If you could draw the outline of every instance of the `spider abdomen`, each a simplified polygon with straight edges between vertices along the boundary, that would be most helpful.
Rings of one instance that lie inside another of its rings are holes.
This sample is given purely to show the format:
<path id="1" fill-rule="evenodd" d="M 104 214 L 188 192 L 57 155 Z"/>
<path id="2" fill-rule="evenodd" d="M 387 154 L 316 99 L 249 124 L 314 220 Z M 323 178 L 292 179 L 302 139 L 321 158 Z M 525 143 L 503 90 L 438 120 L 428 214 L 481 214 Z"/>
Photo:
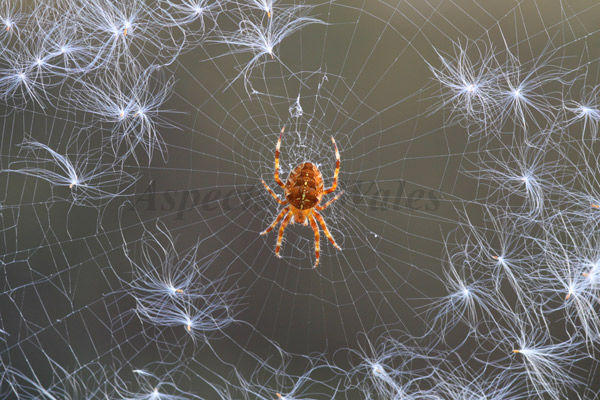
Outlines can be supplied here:
<path id="1" fill-rule="evenodd" d="M 286 198 L 290 204 L 300 210 L 305 210 L 315 207 L 320 201 L 323 195 L 323 181 L 322 176 L 317 166 L 309 162 L 305 162 L 297 166 L 289 175 L 285 187 L 285 194 Z"/>

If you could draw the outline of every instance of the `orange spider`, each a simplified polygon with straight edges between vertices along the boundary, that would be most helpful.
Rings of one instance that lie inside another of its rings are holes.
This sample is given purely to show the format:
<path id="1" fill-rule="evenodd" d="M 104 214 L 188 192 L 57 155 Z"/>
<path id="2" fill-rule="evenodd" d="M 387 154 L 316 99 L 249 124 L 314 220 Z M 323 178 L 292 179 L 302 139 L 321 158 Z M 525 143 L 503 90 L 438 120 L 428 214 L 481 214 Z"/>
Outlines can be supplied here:
<path id="1" fill-rule="evenodd" d="M 323 205 L 319 204 L 323 196 L 336 191 L 340 166 L 340 156 L 335 140 L 331 137 L 335 149 L 336 159 L 336 165 L 332 187 L 324 191 L 323 178 L 317 166 L 310 162 L 301 163 L 291 171 L 285 185 L 279 177 L 279 157 L 282 135 L 286 127 L 281 130 L 275 153 L 275 170 L 274 177 L 279 186 L 284 189 L 286 200 L 281 200 L 265 182 L 261 179 L 264 186 L 271 195 L 276 199 L 279 204 L 288 206 L 284 207 L 274 221 L 261 235 L 267 234 L 283 219 L 278 236 L 276 248 L 276 256 L 280 257 L 279 253 L 285 228 L 290 223 L 301 223 L 306 226 L 310 223 L 315 235 L 315 245 L 316 261 L 313 269 L 318 266 L 320 254 L 320 235 L 317 220 L 330 242 L 339 250 L 342 250 L 336 243 L 330 233 L 323 218 L 317 211 L 322 211 L 341 196 L 341 192 Z"/>

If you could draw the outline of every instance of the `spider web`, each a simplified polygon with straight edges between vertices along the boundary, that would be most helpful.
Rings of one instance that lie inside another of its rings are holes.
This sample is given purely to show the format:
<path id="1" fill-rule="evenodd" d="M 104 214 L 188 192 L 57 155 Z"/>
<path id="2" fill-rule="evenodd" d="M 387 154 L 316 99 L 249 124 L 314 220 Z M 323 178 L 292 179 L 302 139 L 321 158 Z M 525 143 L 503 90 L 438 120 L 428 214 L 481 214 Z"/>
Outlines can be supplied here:
<path id="1" fill-rule="evenodd" d="M 12 1 L 0 10 L 5 26 L 0 44 L 3 111 L 0 173 L 1 266 L 3 281 L 0 305 L 0 393 L 7 398 L 251 398 L 445 398 L 541 398 L 594 397 L 595 351 L 598 332 L 595 224 L 598 199 L 596 155 L 598 54 L 595 47 L 598 6 L 557 1 L 552 7 L 535 1 L 482 5 L 470 1 L 448 2 L 333 1 L 329 2 L 208 1 L 106 2 L 29 4 Z M 321 261 L 314 270 L 314 235 L 310 226 L 287 225 L 280 258 L 274 256 L 278 229 L 260 236 L 282 208 L 262 186 L 261 178 L 282 198 L 274 179 L 275 145 L 283 127 L 279 173 L 283 180 L 302 161 L 316 164 L 329 188 L 335 169 L 334 136 L 342 158 L 337 191 L 344 194 L 321 214 L 342 251 L 335 250 L 321 231 Z M 257 33 L 267 32 L 282 40 L 270 48 Z M 36 69 L 26 67 L 47 53 L 54 55 Z"/>

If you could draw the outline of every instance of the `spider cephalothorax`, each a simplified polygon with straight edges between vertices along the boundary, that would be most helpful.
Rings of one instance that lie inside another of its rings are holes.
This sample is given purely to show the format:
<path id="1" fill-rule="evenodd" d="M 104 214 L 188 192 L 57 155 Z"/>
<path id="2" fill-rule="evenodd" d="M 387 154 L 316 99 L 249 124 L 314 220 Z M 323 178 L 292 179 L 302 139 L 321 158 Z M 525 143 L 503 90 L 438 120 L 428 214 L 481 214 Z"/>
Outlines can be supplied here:
<path id="1" fill-rule="evenodd" d="M 282 135 L 286 127 L 281 130 L 275 153 L 275 170 L 274 177 L 279 186 L 283 188 L 286 200 L 281 200 L 270 188 L 265 181 L 261 180 L 266 189 L 280 204 L 285 205 L 275 220 L 261 235 L 268 233 L 283 219 L 279 232 L 276 249 L 276 255 L 279 256 L 284 230 L 290 222 L 300 223 L 306 225 L 310 223 L 315 235 L 315 249 L 316 259 L 314 267 L 318 266 L 320 254 L 320 235 L 317 221 L 332 244 L 339 250 L 340 248 L 333 239 L 322 216 L 317 212 L 323 210 L 340 197 L 343 191 L 323 205 L 319 204 L 323 196 L 336 191 L 340 164 L 340 156 L 334 139 L 332 136 L 336 157 L 336 165 L 332 187 L 324 191 L 323 178 L 317 166 L 310 162 L 301 163 L 290 173 L 284 185 L 279 176 L 279 157 Z"/>

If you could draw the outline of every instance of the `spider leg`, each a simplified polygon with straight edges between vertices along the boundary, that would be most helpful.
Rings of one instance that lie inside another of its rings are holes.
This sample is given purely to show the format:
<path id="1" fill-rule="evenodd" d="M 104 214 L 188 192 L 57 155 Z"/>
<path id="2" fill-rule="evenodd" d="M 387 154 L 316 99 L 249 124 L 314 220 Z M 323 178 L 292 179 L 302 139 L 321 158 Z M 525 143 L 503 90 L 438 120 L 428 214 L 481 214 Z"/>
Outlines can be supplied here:
<path id="1" fill-rule="evenodd" d="M 280 227 L 277 241 L 276 252 L 276 257 L 280 257 L 279 253 L 283 236 L 284 231 L 288 224 L 293 214 L 288 212 L 287 216 L 285 218 L 282 223 Z"/>
<path id="2" fill-rule="evenodd" d="M 312 216 L 308 216 L 309 221 L 312 228 L 314 232 L 315 238 L 315 249 L 316 259 L 315 264 L 312 268 L 316 268 L 319 262 L 320 254 L 320 235 L 319 230 L 317 224 Z"/>
<path id="3" fill-rule="evenodd" d="M 336 166 L 334 174 L 334 180 L 331 188 L 328 189 L 323 192 L 324 196 L 326 194 L 331 193 L 336 190 L 338 181 L 338 178 L 340 166 L 340 155 L 335 140 L 332 135 L 332 137 L 331 138 L 335 149 L 336 159 Z"/>
<path id="4" fill-rule="evenodd" d="M 282 134 L 283 134 L 285 130 L 285 125 L 282 129 L 277 143 L 275 155 L 275 171 L 274 176 L 275 180 L 278 184 L 280 187 L 285 188 L 284 184 L 281 180 L 279 176 L 279 159 L 281 143 Z"/>
<path id="5" fill-rule="evenodd" d="M 336 248 L 336 249 L 341 250 L 341 249 L 337 244 L 330 233 L 323 218 L 318 212 L 314 211 L 313 214 L 321 226 L 326 235 L 329 240 Z"/>
<path id="6" fill-rule="evenodd" d="M 288 204 L 288 201 L 286 200 L 281 200 L 266 183 L 262 178 L 261 181 L 264 186 L 269 193 L 276 199 L 279 204 L 284 205 Z"/>
<path id="7" fill-rule="evenodd" d="M 267 229 L 260 233 L 260 235 L 264 235 L 271 231 L 279 222 L 284 216 L 287 212 L 288 213 L 290 208 L 288 207 L 284 207 L 286 208 L 283 208 L 274 221 Z"/>
<path id="8" fill-rule="evenodd" d="M 318 204 L 314 207 L 318 210 L 321 211 L 325 209 L 332 203 L 338 199 L 344 192 L 345 191 L 342 191 L 333 198 L 323 205 L 318 205 Z"/>

